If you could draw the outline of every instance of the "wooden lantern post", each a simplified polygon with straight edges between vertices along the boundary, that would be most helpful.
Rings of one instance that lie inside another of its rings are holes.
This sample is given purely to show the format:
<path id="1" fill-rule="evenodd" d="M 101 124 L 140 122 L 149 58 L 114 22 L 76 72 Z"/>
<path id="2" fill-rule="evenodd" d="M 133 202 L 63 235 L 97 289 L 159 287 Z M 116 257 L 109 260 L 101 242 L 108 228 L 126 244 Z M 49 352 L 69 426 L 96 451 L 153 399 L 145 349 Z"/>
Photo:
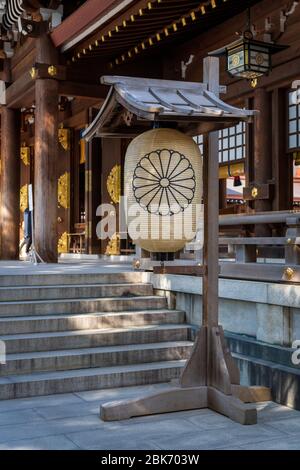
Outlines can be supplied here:
<path id="1" fill-rule="evenodd" d="M 103 420 L 110 421 L 127 419 L 131 417 L 204 408 L 209 408 L 229 417 L 242 424 L 257 424 L 257 411 L 253 403 L 259 401 L 270 400 L 270 390 L 262 387 L 240 387 L 240 380 L 239 371 L 225 343 L 223 328 L 219 325 L 218 304 L 219 259 L 218 250 L 219 224 L 219 187 L 218 174 L 219 170 L 218 147 L 218 131 L 213 131 L 205 137 L 204 166 L 204 201 L 205 211 L 203 285 L 203 323 L 198 333 L 192 353 L 183 371 L 178 385 L 171 385 L 167 391 L 142 397 L 134 400 L 126 400 L 122 402 L 108 403 L 101 406 L 100 415 Z M 208 85 L 208 90 L 219 95 L 219 58 L 209 57 L 204 60 L 204 82 Z"/>

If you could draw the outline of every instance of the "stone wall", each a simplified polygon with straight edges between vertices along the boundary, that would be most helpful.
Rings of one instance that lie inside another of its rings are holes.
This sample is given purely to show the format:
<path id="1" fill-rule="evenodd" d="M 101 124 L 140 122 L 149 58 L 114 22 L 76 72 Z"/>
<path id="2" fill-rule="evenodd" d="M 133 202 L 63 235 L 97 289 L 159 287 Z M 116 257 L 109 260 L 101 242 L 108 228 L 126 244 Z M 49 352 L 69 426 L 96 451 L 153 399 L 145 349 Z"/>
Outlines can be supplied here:
<path id="1" fill-rule="evenodd" d="M 253 337 L 262 342 L 277 345 L 290 347 L 295 340 L 300 340 L 300 286 L 294 286 L 262 282 L 256 282 L 225 279 L 220 279 L 220 322 L 226 331 Z M 171 307 L 184 310 L 187 315 L 187 321 L 197 327 L 201 326 L 202 316 L 202 278 L 168 275 L 152 275 L 151 279 L 157 294 L 166 295 Z"/>

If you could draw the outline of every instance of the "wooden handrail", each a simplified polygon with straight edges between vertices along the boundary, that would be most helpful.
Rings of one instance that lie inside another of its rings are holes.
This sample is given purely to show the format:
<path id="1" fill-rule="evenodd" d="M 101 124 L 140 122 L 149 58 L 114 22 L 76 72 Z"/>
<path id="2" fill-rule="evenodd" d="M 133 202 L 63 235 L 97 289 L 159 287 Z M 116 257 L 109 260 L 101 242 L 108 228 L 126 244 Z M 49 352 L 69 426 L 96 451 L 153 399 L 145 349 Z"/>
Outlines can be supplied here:
<path id="1" fill-rule="evenodd" d="M 293 217 L 300 218 L 300 211 L 293 210 L 291 211 L 265 212 L 260 213 L 248 214 L 224 215 L 220 216 L 220 226 L 235 226 L 246 225 L 267 224 L 265 223 L 273 224 L 286 223 L 287 219 Z"/>

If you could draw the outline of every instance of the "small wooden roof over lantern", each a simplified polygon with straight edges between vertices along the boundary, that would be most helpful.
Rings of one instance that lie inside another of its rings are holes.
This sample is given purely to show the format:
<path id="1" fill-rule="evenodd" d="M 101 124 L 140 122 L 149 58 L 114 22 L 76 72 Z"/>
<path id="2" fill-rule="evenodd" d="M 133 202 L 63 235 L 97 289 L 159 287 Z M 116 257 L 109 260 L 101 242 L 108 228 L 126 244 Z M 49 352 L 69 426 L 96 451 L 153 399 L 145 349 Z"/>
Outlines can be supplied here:
<path id="1" fill-rule="evenodd" d="M 241 121 L 251 121 L 256 112 L 233 107 L 221 100 L 217 95 L 209 90 L 207 84 L 190 82 L 116 76 L 105 76 L 100 79 L 102 84 L 111 86 L 107 98 L 95 119 L 83 134 L 84 139 L 89 140 L 96 136 L 101 137 L 134 137 L 152 128 L 155 122 L 174 127 L 181 131 L 193 136 L 233 126 Z M 219 87 L 219 93 L 226 93 L 226 87 Z"/>

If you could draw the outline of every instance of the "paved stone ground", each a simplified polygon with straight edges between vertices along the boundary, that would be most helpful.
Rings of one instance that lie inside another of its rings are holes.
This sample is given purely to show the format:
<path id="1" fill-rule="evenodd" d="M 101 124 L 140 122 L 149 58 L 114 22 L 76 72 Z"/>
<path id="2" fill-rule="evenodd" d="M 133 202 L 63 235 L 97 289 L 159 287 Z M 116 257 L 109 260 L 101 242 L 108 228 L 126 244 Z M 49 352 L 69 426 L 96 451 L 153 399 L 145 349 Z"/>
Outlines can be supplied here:
<path id="1" fill-rule="evenodd" d="M 207 410 L 203 410 L 137 418 L 122 422 L 104 423 L 99 418 L 99 405 L 107 401 L 128 397 L 135 397 L 142 393 L 165 389 L 168 385 L 162 384 L 145 387 L 137 387 L 41 397 L 4 401 L 0 401 L 0 450 L 74 450 L 83 449 L 106 450 L 178 450 L 233 449 L 239 450 L 270 449 L 278 450 L 293 449 L 300 450 L 300 412 L 295 411 L 272 403 L 259 404 L 259 423 L 255 426 L 241 426 L 220 415 Z"/>
<path id="2" fill-rule="evenodd" d="M 125 272 L 132 271 L 132 263 L 129 261 L 120 262 L 116 260 L 112 260 L 102 259 L 103 260 L 91 261 L 86 261 L 82 260 L 74 261 L 61 261 L 57 264 L 39 264 L 36 266 L 27 261 L 0 261 L 0 275 L 15 275 L 38 274 L 77 274 Z"/>

